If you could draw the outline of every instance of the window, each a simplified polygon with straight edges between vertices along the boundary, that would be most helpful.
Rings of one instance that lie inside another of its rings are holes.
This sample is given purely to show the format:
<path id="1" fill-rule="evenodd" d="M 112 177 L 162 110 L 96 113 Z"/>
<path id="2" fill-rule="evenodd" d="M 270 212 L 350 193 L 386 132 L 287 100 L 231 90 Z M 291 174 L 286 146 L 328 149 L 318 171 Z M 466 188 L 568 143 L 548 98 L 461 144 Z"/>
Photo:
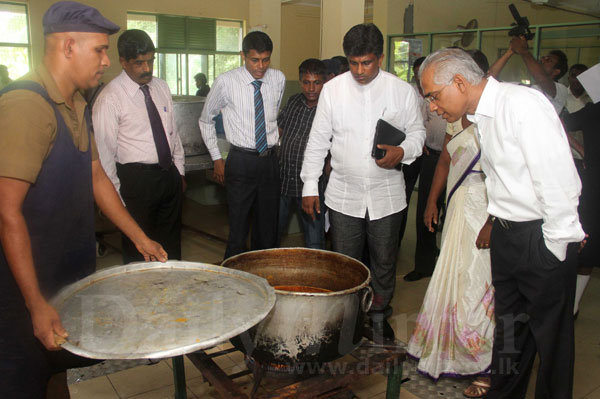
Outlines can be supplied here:
<path id="1" fill-rule="evenodd" d="M 6 65 L 8 69 L 10 78 L 14 80 L 30 71 L 30 51 L 27 9 L 26 5 L 0 2 L 0 64 Z"/>
<path id="2" fill-rule="evenodd" d="M 414 79 L 412 68 L 414 61 L 422 55 L 422 41 L 419 39 L 410 39 L 395 37 L 391 39 L 393 55 L 393 73 L 405 81 L 410 82 Z"/>
<path id="3" fill-rule="evenodd" d="M 232 21 L 203 18 L 147 14 L 128 13 L 127 29 L 140 29 L 146 31 L 152 39 L 157 49 L 157 53 L 154 74 L 167 82 L 173 94 L 182 95 L 194 95 L 196 91 L 194 76 L 200 72 L 204 73 L 207 77 L 210 86 L 216 77 L 222 73 L 240 66 L 242 61 L 240 55 L 242 36 L 242 23 L 238 21 Z"/>

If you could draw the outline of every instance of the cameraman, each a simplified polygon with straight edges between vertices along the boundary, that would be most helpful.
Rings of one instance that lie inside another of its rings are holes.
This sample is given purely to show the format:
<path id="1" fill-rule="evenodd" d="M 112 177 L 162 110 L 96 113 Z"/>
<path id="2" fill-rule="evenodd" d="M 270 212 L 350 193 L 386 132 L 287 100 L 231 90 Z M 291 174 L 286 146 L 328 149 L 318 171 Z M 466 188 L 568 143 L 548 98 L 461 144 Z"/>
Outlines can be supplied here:
<path id="1" fill-rule="evenodd" d="M 546 55 L 541 57 L 539 62 L 535 60 L 528 47 L 527 42 L 523 36 L 512 38 L 508 50 L 490 68 L 489 75 L 497 78 L 500 73 L 512 55 L 517 54 L 521 56 L 529 72 L 532 76 L 536 84 L 531 87 L 544 93 L 559 115 L 565 105 L 568 93 L 567 87 L 557 81 L 568 71 L 568 63 L 566 55 L 561 50 L 552 50 Z"/>

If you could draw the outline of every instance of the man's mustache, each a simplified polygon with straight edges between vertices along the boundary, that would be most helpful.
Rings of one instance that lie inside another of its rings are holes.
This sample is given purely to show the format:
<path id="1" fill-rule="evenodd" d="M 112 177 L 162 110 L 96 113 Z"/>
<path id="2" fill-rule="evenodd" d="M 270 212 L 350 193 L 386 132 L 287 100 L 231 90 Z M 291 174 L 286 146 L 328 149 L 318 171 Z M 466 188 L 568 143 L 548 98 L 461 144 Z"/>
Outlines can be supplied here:
<path id="1" fill-rule="evenodd" d="M 140 78 L 152 77 L 152 73 L 148 72 L 144 73 L 143 72 L 140 76 Z"/>

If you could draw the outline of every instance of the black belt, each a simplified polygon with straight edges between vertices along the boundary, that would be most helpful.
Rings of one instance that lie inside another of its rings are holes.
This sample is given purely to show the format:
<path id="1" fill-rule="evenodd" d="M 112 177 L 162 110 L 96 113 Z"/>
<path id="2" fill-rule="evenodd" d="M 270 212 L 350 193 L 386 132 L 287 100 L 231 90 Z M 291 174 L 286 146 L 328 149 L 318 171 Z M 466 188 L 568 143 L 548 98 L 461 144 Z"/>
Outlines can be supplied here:
<path id="1" fill-rule="evenodd" d="M 167 170 L 173 165 L 172 162 L 168 169 L 163 169 L 158 163 L 154 164 L 147 164 L 143 163 L 133 162 L 134 163 L 118 164 L 120 165 L 137 169 L 146 170 Z"/>
<path id="2" fill-rule="evenodd" d="M 531 227 L 541 226 L 543 222 L 541 219 L 537 220 L 519 222 L 511 221 L 499 218 L 496 218 L 501 227 L 507 230 L 513 230 Z"/>
<path id="3" fill-rule="evenodd" d="M 276 154 L 276 149 L 277 151 L 278 146 L 274 146 L 269 148 L 265 150 L 261 153 L 254 149 L 245 148 L 236 146 L 234 145 L 230 145 L 230 150 L 256 156 L 263 157 L 274 155 Z"/>
<path id="4" fill-rule="evenodd" d="M 426 145 L 427 150 L 431 153 L 437 155 L 441 155 L 441 151 L 438 151 L 431 148 L 427 146 Z"/>

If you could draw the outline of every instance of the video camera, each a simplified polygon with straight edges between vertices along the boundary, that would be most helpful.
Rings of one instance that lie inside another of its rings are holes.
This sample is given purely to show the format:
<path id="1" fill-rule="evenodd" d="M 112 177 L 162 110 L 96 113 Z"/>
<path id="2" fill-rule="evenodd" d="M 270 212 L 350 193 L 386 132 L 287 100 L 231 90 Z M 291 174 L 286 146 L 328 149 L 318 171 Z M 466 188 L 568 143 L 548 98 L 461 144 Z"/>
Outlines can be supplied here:
<path id="1" fill-rule="evenodd" d="M 510 4 L 509 9 L 512 15 L 516 22 L 510 25 L 514 27 L 509 31 L 508 35 L 516 37 L 523 36 L 526 40 L 530 40 L 534 38 L 534 35 L 529 28 L 529 22 L 527 17 L 521 17 L 517 9 L 514 4 Z"/>

